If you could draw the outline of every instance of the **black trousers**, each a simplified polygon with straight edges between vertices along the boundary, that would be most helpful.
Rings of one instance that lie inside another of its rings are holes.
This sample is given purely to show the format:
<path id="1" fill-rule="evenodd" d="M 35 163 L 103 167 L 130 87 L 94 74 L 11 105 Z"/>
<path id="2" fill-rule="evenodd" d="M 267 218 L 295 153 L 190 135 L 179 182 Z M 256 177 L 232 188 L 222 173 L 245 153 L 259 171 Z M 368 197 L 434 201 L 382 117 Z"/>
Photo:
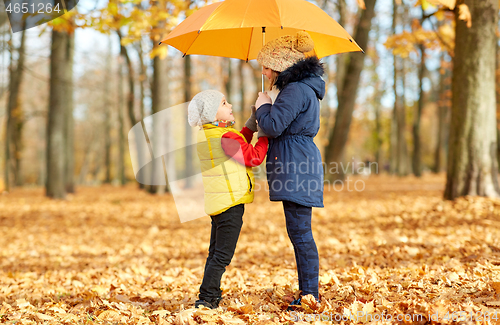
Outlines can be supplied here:
<path id="1" fill-rule="evenodd" d="M 211 216 L 212 222 L 209 252 L 206 262 L 203 280 L 200 288 L 199 299 L 211 302 L 220 297 L 223 291 L 220 288 L 221 278 L 226 268 L 232 260 L 243 222 L 242 218 L 244 213 L 244 204 L 240 204 L 230 208 L 224 212 L 215 216 Z"/>

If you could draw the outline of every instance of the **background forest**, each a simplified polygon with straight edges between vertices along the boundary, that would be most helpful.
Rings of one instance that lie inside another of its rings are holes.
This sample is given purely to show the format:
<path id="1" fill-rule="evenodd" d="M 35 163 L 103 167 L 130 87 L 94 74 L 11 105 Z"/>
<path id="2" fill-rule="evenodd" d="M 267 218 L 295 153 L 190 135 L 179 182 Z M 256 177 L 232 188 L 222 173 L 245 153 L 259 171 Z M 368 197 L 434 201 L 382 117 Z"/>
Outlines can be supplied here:
<path id="1" fill-rule="evenodd" d="M 200 90 L 211 88 L 223 90 L 237 111 L 237 128 L 245 121 L 260 85 L 261 68 L 255 60 L 247 62 L 234 59 L 193 55 L 185 57 L 177 50 L 166 45 L 158 46 L 158 40 L 204 2 L 192 1 L 148 2 L 132 1 L 81 1 L 76 9 L 50 23 L 16 34 L 11 33 L 6 15 L 2 12 L 0 108 L 3 113 L 2 133 L 3 187 L 44 185 L 48 178 L 53 182 L 65 183 L 65 192 L 73 192 L 75 185 L 123 184 L 135 180 L 126 141 L 129 129 L 145 117 L 173 105 L 188 101 Z M 326 66 L 327 95 L 322 104 L 320 135 L 316 139 L 325 161 L 350 162 L 377 162 L 378 168 L 373 172 L 419 176 L 425 172 L 439 173 L 445 171 L 450 122 L 452 61 L 455 42 L 455 16 L 461 15 L 470 22 L 467 5 L 451 10 L 445 2 L 386 1 L 340 1 L 321 1 L 317 4 L 338 21 L 365 49 L 366 54 L 356 53 L 331 56 L 322 59 Z M 53 136 L 66 141 L 49 146 L 48 139 Z M 57 192 L 49 195 L 65 196 L 59 185 Z M 342 95 L 341 87 L 348 87 L 349 91 Z"/>

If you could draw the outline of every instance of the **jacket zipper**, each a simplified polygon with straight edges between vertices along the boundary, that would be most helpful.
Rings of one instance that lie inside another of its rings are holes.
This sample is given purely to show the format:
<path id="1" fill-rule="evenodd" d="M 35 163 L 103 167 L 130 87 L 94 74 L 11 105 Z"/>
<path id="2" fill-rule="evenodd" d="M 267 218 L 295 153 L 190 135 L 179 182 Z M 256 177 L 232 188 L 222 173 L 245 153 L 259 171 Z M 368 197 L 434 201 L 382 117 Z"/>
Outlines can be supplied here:
<path id="1" fill-rule="evenodd" d="M 246 174 L 249 181 L 250 187 L 249 193 L 250 192 L 252 191 L 252 183 L 250 178 L 247 172 Z"/>

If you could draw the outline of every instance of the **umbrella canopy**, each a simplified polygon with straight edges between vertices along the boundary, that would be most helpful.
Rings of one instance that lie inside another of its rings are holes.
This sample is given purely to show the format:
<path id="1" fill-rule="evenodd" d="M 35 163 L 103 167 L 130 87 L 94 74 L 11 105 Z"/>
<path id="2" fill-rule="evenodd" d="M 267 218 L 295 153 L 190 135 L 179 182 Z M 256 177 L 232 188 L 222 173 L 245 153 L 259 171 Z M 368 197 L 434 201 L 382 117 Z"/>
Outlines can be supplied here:
<path id="1" fill-rule="evenodd" d="M 319 58 L 338 53 L 358 51 L 363 51 L 349 35 L 342 26 L 317 6 L 304 0 L 227 0 L 203 7 L 188 17 L 169 33 L 160 43 L 166 43 L 178 49 L 185 55 L 195 54 L 216 56 L 249 60 L 255 59 L 264 42 L 264 30 L 266 42 L 285 35 L 294 35 L 298 31 L 307 31 L 314 41 L 315 45 L 314 51 Z"/>

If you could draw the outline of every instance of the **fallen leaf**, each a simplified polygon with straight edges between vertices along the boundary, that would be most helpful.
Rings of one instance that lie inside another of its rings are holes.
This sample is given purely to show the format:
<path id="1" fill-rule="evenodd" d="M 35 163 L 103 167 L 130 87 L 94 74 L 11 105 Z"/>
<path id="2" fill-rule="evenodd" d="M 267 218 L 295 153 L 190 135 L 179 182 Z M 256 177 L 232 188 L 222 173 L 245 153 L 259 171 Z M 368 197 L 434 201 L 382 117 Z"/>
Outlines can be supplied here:
<path id="1" fill-rule="evenodd" d="M 36 318 L 38 318 L 38 320 L 43 321 L 50 321 L 54 320 L 54 317 L 41 313 L 35 313 Z"/>
<path id="2" fill-rule="evenodd" d="M 97 318 L 101 321 L 114 322 L 121 321 L 122 317 L 117 311 L 111 310 L 106 310 L 99 314 Z"/>

